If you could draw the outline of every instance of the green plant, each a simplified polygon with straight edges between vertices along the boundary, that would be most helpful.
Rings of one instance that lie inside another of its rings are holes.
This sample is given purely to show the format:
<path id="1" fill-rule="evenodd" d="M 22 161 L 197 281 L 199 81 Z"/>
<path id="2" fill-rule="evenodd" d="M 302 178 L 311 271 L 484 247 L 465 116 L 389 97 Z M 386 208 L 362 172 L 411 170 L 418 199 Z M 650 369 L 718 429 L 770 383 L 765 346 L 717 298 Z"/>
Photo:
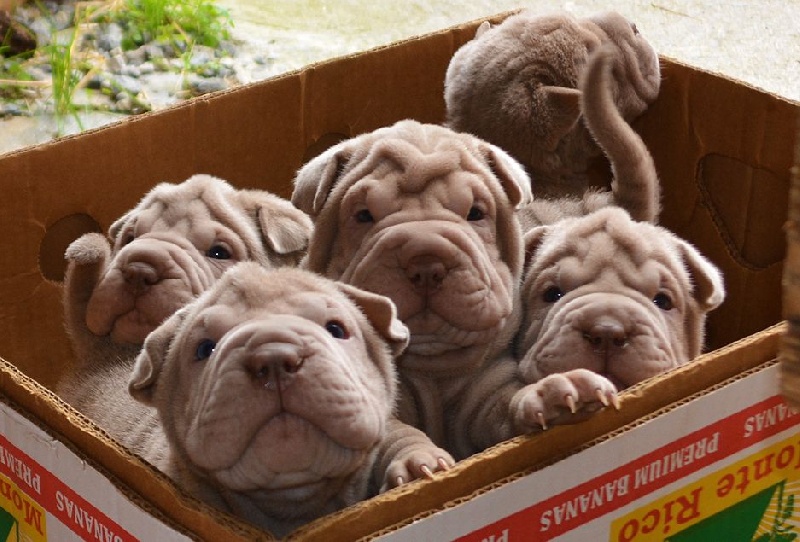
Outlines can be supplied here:
<path id="1" fill-rule="evenodd" d="M 123 49 L 132 49 L 153 40 L 158 40 L 174 44 L 178 49 L 185 51 L 194 43 L 213 47 L 218 46 L 221 40 L 229 38 L 232 21 L 227 10 L 217 6 L 212 0 L 125 0 L 125 9 L 117 11 L 110 17 L 124 27 Z"/>
<path id="2" fill-rule="evenodd" d="M 167 19 L 167 0 L 139 0 L 138 3 L 142 16 L 144 29 L 152 36 L 156 36 L 164 23 Z M 133 2 L 128 2 L 130 10 Z"/>
<path id="3" fill-rule="evenodd" d="M 68 39 L 63 43 L 55 39 L 44 48 L 49 59 L 52 70 L 52 97 L 54 110 L 58 125 L 58 132 L 60 136 L 63 132 L 64 121 L 68 115 L 73 115 L 82 130 L 80 119 L 73 103 L 73 96 L 82 78 L 82 74 L 76 67 L 73 57 L 78 36 L 78 25 L 76 24 L 72 29 Z"/>

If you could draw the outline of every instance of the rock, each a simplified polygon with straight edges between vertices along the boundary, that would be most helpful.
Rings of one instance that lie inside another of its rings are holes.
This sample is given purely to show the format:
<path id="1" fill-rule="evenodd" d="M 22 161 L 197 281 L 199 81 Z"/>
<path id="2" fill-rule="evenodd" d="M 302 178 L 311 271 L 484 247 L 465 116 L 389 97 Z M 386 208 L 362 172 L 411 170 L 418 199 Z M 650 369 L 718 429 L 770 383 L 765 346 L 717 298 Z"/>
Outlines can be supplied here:
<path id="1" fill-rule="evenodd" d="M 13 103 L 7 103 L 5 104 L 0 104 L 0 113 L 4 116 L 22 116 L 24 113 L 22 107 L 17 104 Z"/>
<path id="2" fill-rule="evenodd" d="M 86 88 L 94 90 L 99 90 L 103 87 L 104 77 L 99 74 L 95 74 L 88 79 L 86 83 Z"/>
<path id="3" fill-rule="evenodd" d="M 124 54 L 129 64 L 138 65 L 143 64 L 148 57 L 147 53 L 146 46 L 143 46 L 136 49 L 128 51 Z"/>
<path id="4" fill-rule="evenodd" d="M 155 43 L 151 43 L 142 46 L 146 54 L 146 58 L 149 60 L 158 59 L 164 59 L 165 55 L 164 49 L 159 45 Z"/>
<path id="5" fill-rule="evenodd" d="M 26 27 L 21 23 L 13 19 L 8 12 L 0 11 L 0 36 L 2 36 L 2 42 L 7 48 L 7 56 L 13 56 L 33 51 L 36 47 L 37 43 L 37 37 L 34 31 Z"/>
<path id="6" fill-rule="evenodd" d="M 43 81 L 51 79 L 51 73 L 41 68 L 37 67 L 30 67 L 26 69 L 26 73 L 34 80 L 39 81 Z M 48 64 L 48 68 L 50 72 L 52 71 L 50 66 Z"/>
<path id="7" fill-rule="evenodd" d="M 29 24 L 28 27 L 35 35 L 37 44 L 43 46 L 50 43 L 53 32 L 52 26 L 45 17 L 33 19 Z"/>
<path id="8" fill-rule="evenodd" d="M 189 87 L 193 95 L 197 96 L 227 89 L 227 84 L 225 80 L 220 78 L 209 78 L 205 79 L 197 78 L 189 81 Z"/>
<path id="9" fill-rule="evenodd" d="M 134 78 L 138 78 L 142 75 L 139 66 L 133 65 L 126 65 L 120 70 L 120 74 L 126 76 Z"/>
<path id="10" fill-rule="evenodd" d="M 57 30 L 63 30 L 72 26 L 73 27 L 75 10 L 74 6 L 67 4 L 62 5 L 54 15 L 52 19 Z"/>
<path id="11" fill-rule="evenodd" d="M 180 55 L 182 53 L 178 51 L 171 43 L 158 41 L 153 43 L 160 48 L 165 58 L 174 58 Z"/>
<path id="12" fill-rule="evenodd" d="M 139 71 L 141 75 L 147 75 L 151 74 L 155 72 L 155 65 L 151 62 L 145 62 L 138 66 Z"/>
<path id="13" fill-rule="evenodd" d="M 215 55 L 213 49 L 203 46 L 195 46 L 192 50 L 189 64 L 193 67 L 199 67 L 208 64 L 215 59 Z"/>
<path id="14" fill-rule="evenodd" d="M 236 45 L 231 41 L 227 40 L 223 40 L 218 44 L 217 50 L 222 52 L 222 55 L 232 57 L 236 56 L 238 53 L 238 49 Z"/>
<path id="15" fill-rule="evenodd" d="M 141 82 L 134 78 L 130 76 L 126 75 L 119 75 L 114 78 L 114 82 L 118 88 L 132 95 L 138 95 L 142 90 L 142 86 Z"/>
<path id="16" fill-rule="evenodd" d="M 101 26 L 101 30 L 97 39 L 97 45 L 100 50 L 111 51 L 114 49 L 121 48 L 123 36 L 123 31 L 120 25 L 114 22 Z"/>
<path id="17" fill-rule="evenodd" d="M 115 73 L 120 73 L 126 65 L 125 57 L 120 53 L 115 54 L 110 54 L 106 61 L 106 67 L 110 72 Z"/>
<path id="18" fill-rule="evenodd" d="M 133 107 L 133 99 L 129 96 L 124 96 L 123 98 L 117 101 L 114 107 L 114 110 L 122 112 L 130 112 Z"/>

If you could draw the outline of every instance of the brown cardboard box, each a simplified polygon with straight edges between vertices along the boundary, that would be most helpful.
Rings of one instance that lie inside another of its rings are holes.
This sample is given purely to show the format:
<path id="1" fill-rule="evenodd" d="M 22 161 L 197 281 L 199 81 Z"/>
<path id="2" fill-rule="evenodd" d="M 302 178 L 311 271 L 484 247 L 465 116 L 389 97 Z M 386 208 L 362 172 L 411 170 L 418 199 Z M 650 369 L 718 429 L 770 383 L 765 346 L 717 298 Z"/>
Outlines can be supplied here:
<path id="1" fill-rule="evenodd" d="M 143 521 L 128 518 L 117 498 L 143 509 L 158 533 L 162 527 L 180 540 L 184 535 L 212 540 L 255 539 L 265 534 L 186 497 L 157 472 L 115 444 L 49 392 L 71 356 L 61 319 L 61 281 L 64 269 L 63 252 L 70 241 L 86 231 L 103 231 L 158 181 L 178 182 L 197 172 L 215 174 L 240 187 L 265 188 L 288 197 L 294 172 L 309 158 L 334 141 L 409 118 L 436 123 L 444 119 L 443 78 L 450 56 L 474 34 L 477 22 L 320 64 L 270 80 L 196 99 L 170 109 L 0 157 L 2 255 L 0 261 L 0 358 L 0 391 L 3 402 L 3 447 L 11 459 L 0 462 L 0 495 L 16 481 L 9 498 L 25 517 L 25 464 L 36 464 L 53 474 L 61 458 L 72 455 L 89 470 L 97 470 L 110 488 L 93 505 L 111 506 L 103 514 L 134 538 Z M 692 364 L 626 393 L 621 412 L 603 412 L 576 428 L 560 428 L 535 437 L 515 439 L 469 459 L 436 480 L 413 484 L 318 521 L 297 534 L 308 540 L 351 540 L 383 532 L 463 501 L 508 478 L 528 472 L 657 411 L 775 359 L 782 327 L 769 327 L 781 320 L 781 275 L 786 243 L 782 228 L 786 216 L 795 122 L 800 105 L 729 79 L 662 58 L 664 79 L 660 98 L 635 125 L 653 152 L 664 188 L 662 224 L 691 241 L 724 271 L 729 298 L 709 319 L 708 344 L 713 351 Z M 33 449 L 41 441 L 64 448 L 54 456 Z M 43 507 L 65 508 L 57 493 Z M 10 426 L 24 428 L 12 440 Z"/>

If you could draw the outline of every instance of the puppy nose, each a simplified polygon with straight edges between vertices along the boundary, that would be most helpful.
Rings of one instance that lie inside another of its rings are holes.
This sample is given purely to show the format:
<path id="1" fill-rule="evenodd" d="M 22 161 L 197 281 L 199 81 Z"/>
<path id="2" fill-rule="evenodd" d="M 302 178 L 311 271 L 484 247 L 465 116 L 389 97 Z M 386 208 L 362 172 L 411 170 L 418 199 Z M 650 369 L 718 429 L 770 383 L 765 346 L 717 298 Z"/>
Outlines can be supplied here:
<path id="1" fill-rule="evenodd" d="M 272 343 L 258 347 L 246 360 L 246 369 L 254 381 L 259 385 L 271 390 L 283 390 L 290 384 L 295 374 L 299 371 L 303 364 L 303 360 L 296 346 L 283 343 Z"/>
<path id="2" fill-rule="evenodd" d="M 135 261 L 127 264 L 123 270 L 123 276 L 128 284 L 138 289 L 143 289 L 156 284 L 161 280 L 158 272 L 155 267 L 148 263 L 140 261 Z"/>
<path id="3" fill-rule="evenodd" d="M 623 325 L 618 321 L 610 319 L 601 319 L 588 326 L 583 333 L 583 338 L 596 350 L 608 351 L 614 348 L 622 348 L 626 346 L 628 342 L 628 335 Z"/>
<path id="4" fill-rule="evenodd" d="M 434 290 L 440 287 L 448 272 L 447 268 L 442 261 L 434 256 L 425 255 L 423 256 L 417 256 L 409 260 L 408 264 L 405 271 L 407 276 L 410 281 L 416 288 L 424 290 Z"/>

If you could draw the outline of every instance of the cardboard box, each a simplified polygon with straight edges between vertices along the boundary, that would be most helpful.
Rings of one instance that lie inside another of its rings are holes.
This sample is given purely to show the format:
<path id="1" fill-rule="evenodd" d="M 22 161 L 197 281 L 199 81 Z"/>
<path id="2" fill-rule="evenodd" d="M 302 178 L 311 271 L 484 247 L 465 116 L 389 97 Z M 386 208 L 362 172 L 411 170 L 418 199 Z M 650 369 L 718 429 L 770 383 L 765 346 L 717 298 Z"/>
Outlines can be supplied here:
<path id="1" fill-rule="evenodd" d="M 514 476 L 491 489 L 385 536 L 382 540 L 457 540 L 465 542 L 524 540 L 606 540 L 615 542 L 680 541 L 752 541 L 766 534 L 797 533 L 795 503 L 800 487 L 800 443 L 797 438 L 800 415 L 786 404 L 778 388 L 777 363 L 752 370 L 690 400 L 636 423 L 580 452 L 526 475 Z M 785 538 L 768 537 L 762 540 L 790 540 Z"/>
<path id="2" fill-rule="evenodd" d="M 2 255 L 0 261 L 0 358 L 0 386 L 3 459 L 0 465 L 0 525 L 24 526 L 42 517 L 54 540 L 77 536 L 129 539 L 255 540 L 269 535 L 186 496 L 157 471 L 112 441 L 50 392 L 71 355 L 60 315 L 64 248 L 85 231 L 103 231 L 158 181 L 181 181 L 197 171 L 217 175 L 240 187 L 264 188 L 288 197 L 293 175 L 303 162 L 333 142 L 407 118 L 439 123 L 444 116 L 443 78 L 454 50 L 473 36 L 477 22 L 309 67 L 271 80 L 196 99 L 170 109 L 0 157 Z M 413 483 L 315 522 L 295 534 L 305 540 L 351 540 L 385 535 L 389 539 L 415 539 L 421 527 L 431 539 L 447 539 L 454 523 L 462 522 L 459 507 L 470 505 L 468 516 L 490 524 L 556 496 L 551 490 L 511 503 L 514 479 L 538 473 L 549 481 L 552 472 L 585 476 L 585 480 L 565 477 L 565 492 L 597 479 L 597 473 L 571 464 L 582 456 L 566 457 L 595 442 L 583 454 L 638 441 L 637 426 L 654 414 L 719 386 L 727 401 L 717 416 L 736 415 L 729 389 L 758 389 L 752 404 L 774 406 L 774 388 L 726 381 L 774 361 L 784 327 L 769 327 L 781 321 L 781 275 L 785 249 L 784 233 L 795 121 L 800 105 L 729 79 L 663 58 L 664 81 L 660 98 L 635 125 L 653 152 L 663 182 L 664 204 L 662 223 L 690 241 L 724 270 L 728 300 L 709 318 L 708 345 L 713 351 L 689 365 L 626 392 L 621 412 L 604 411 L 585 423 L 503 443 L 465 461 L 433 481 Z M 679 441 L 700 425 L 688 423 L 682 406 L 647 423 L 666 423 Z M 714 391 L 685 406 L 705 411 L 717 404 Z M 68 502 L 82 511 L 83 525 L 64 512 Z M 635 514 L 643 497 L 612 514 Z M 756 456 L 759 450 L 747 447 L 730 461 Z M 504 529 L 474 536 L 502 541 Z M 641 453 L 656 453 L 669 443 L 655 442 Z M 697 476 L 721 471 L 711 464 Z M 773 369 L 752 377 L 773 379 Z M 85 531 L 88 519 L 98 531 Z M 768 439 L 756 447 L 776 444 Z"/>

